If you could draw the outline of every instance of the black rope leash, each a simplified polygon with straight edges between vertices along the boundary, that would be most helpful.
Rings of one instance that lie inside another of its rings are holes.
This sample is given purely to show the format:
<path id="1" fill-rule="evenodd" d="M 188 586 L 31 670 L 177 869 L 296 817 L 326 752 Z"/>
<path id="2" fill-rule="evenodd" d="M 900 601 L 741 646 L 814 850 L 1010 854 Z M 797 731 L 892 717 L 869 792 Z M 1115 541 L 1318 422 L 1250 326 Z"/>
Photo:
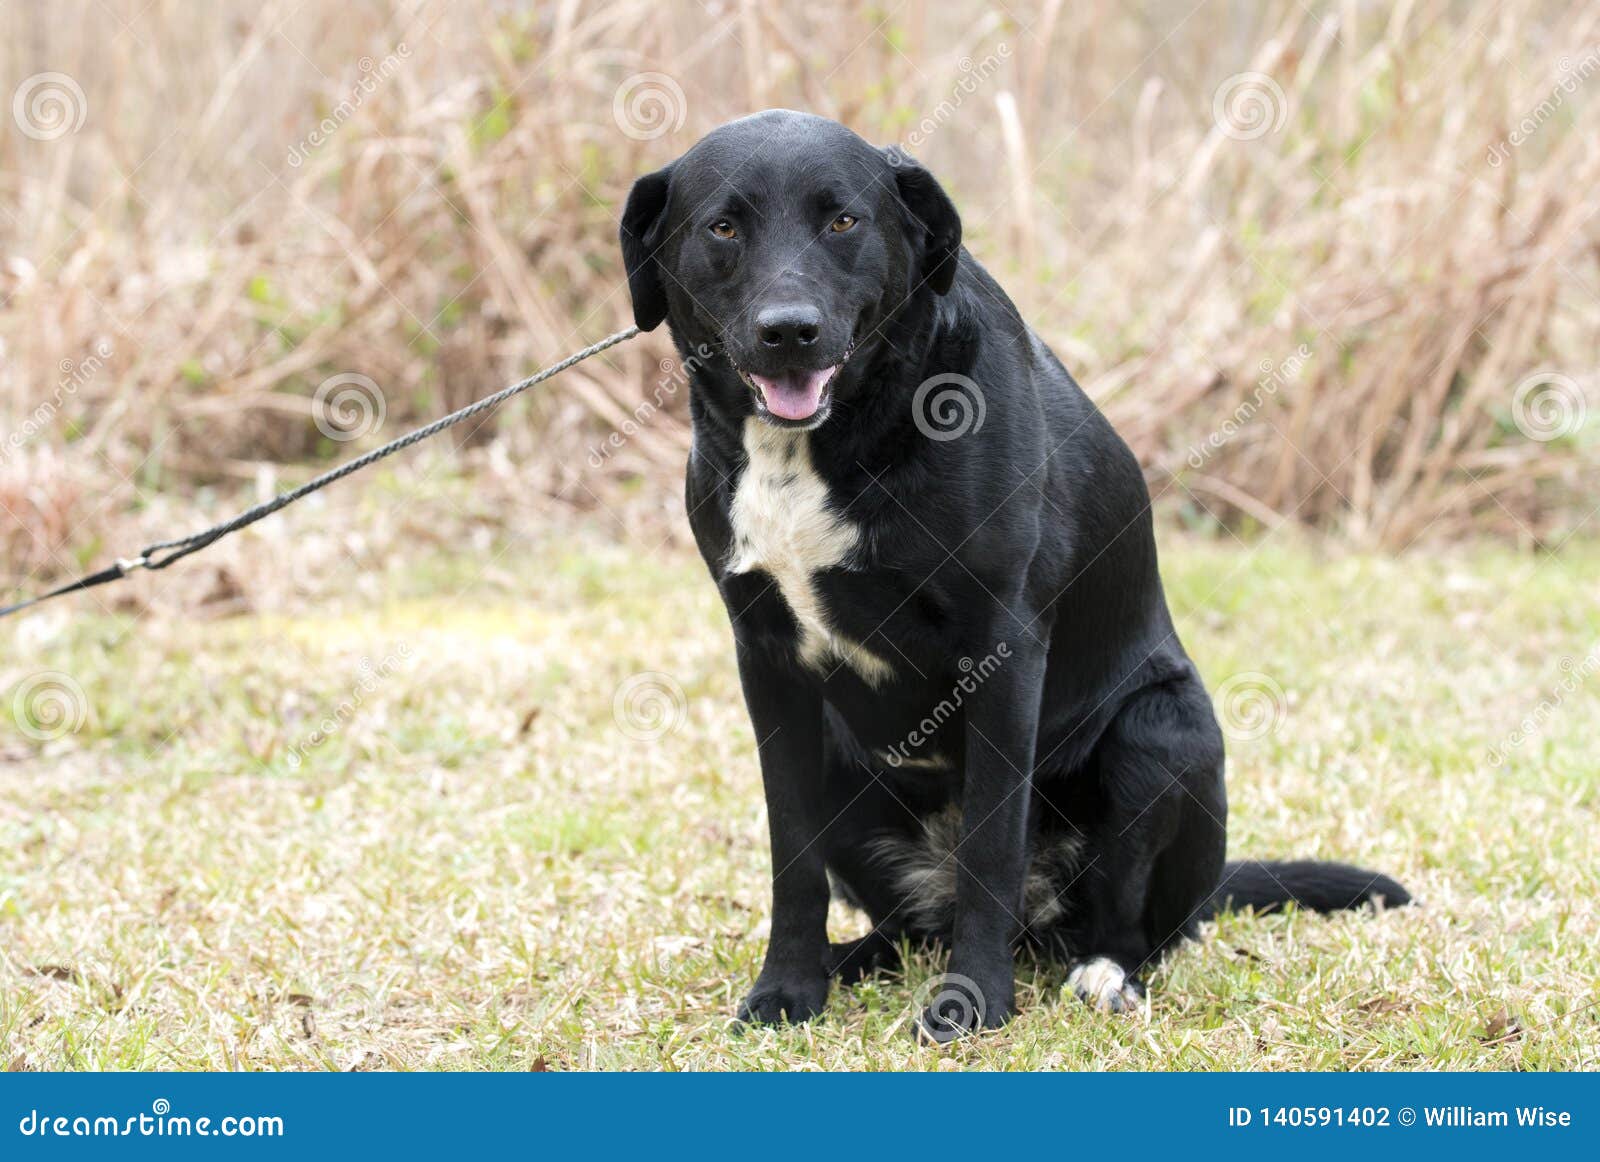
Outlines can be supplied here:
<path id="1" fill-rule="evenodd" d="M 494 407 L 589 358 L 639 334 L 637 326 L 630 326 L 500 391 L 381 446 L 349 462 L 243 512 L 229 520 L 195 534 L 149 545 L 133 558 L 118 559 L 111 567 L 78 579 L 49 592 L 0 608 L 0 619 L 45 601 L 118 580 L 139 569 L 159 570 L 277 512 L 303 498 L 374 463 Z"/>

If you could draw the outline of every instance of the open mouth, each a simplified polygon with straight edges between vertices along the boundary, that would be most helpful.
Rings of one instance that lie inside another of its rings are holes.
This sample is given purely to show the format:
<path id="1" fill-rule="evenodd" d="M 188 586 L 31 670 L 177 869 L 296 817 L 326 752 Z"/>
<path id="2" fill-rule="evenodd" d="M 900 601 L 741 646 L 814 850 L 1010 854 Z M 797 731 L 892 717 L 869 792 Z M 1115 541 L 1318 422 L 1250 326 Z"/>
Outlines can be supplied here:
<path id="1" fill-rule="evenodd" d="M 811 418 L 823 407 L 830 384 L 842 364 L 818 370 L 795 370 L 768 377 L 752 373 L 742 373 L 747 382 L 755 389 L 767 411 L 776 418 L 793 422 L 804 421 Z"/>
<path id="2" fill-rule="evenodd" d="M 803 423 L 824 412 L 830 400 L 831 386 L 851 354 L 848 349 L 839 363 L 819 369 L 794 369 L 771 375 L 762 375 L 738 369 L 741 376 L 757 395 L 761 408 L 774 419 L 789 423 Z"/>

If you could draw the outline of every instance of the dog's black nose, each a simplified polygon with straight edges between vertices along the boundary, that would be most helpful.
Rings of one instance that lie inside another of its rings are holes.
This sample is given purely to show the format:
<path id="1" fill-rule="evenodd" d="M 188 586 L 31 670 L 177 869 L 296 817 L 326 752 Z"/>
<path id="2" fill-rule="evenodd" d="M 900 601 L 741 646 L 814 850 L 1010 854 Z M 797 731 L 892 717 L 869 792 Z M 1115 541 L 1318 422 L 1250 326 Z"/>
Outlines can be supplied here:
<path id="1" fill-rule="evenodd" d="M 757 337 L 762 346 L 774 350 L 797 350 L 814 344 L 820 335 L 821 313 L 816 307 L 799 305 L 786 305 L 763 309 L 756 318 Z"/>

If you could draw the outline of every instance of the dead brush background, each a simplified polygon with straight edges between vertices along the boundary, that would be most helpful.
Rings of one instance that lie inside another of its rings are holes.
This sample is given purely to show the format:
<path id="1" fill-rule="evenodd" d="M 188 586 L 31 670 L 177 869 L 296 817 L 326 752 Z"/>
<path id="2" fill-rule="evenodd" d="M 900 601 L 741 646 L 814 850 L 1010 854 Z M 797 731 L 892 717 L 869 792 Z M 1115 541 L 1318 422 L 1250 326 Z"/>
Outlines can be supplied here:
<path id="1" fill-rule="evenodd" d="M 192 527 L 554 360 L 628 322 L 615 223 L 629 184 L 720 122 L 766 106 L 796 106 L 839 118 L 873 140 L 905 144 L 945 180 L 963 211 L 968 242 L 1135 446 L 1164 505 L 1192 523 L 1239 530 L 1299 521 L 1386 546 L 1480 532 L 1554 546 L 1590 514 L 1597 469 L 1596 424 L 1585 425 L 1599 340 L 1600 9 L 1591 3 L 1106 3 L 491 3 L 300 3 L 61 0 L 0 8 L 0 370 L 0 575 L 21 586 Z M 430 449 L 366 487 L 416 499 L 415 512 L 361 504 L 357 485 L 265 539 L 315 563 L 318 535 L 375 553 L 390 536 L 489 537 L 578 508 L 630 526 L 675 523 L 687 427 L 664 332 L 585 365 L 446 448 Z M 359 376 L 376 386 L 382 409 L 347 442 L 317 389 Z"/>

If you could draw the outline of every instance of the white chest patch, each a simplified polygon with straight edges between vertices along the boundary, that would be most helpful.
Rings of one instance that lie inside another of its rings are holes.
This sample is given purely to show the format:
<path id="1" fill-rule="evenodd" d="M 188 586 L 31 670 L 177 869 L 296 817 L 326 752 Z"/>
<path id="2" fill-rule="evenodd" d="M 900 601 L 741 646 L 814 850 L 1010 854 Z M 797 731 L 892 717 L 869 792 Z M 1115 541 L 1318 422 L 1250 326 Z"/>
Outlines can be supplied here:
<path id="1" fill-rule="evenodd" d="M 859 542 L 859 528 L 829 509 L 827 486 L 812 465 L 809 432 L 777 428 L 755 417 L 746 418 L 742 440 L 749 461 L 736 489 L 731 509 L 734 543 L 725 571 L 731 575 L 761 570 L 771 575 L 799 626 L 799 657 L 809 668 L 826 674 L 843 662 L 870 685 L 876 687 L 893 674 L 885 660 L 832 630 L 814 578 L 819 571 L 847 566 Z"/>

